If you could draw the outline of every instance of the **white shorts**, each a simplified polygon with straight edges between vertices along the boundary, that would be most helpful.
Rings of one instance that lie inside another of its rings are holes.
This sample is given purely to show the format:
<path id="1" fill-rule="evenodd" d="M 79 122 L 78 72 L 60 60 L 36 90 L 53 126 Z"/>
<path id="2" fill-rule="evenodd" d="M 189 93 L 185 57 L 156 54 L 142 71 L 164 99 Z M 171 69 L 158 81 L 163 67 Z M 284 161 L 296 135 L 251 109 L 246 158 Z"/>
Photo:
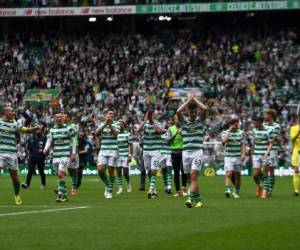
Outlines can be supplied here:
<path id="1" fill-rule="evenodd" d="M 225 157 L 224 160 L 224 169 L 226 173 L 228 171 L 241 172 L 241 161 L 240 157 Z"/>
<path id="2" fill-rule="evenodd" d="M 101 152 L 98 154 L 97 165 L 104 165 L 110 167 L 117 167 L 117 157 L 106 155 L 101 154 Z"/>
<path id="3" fill-rule="evenodd" d="M 254 155 L 253 158 L 253 167 L 254 169 L 270 166 L 270 161 L 269 156 L 267 160 L 263 160 L 264 156 L 262 155 Z"/>
<path id="4" fill-rule="evenodd" d="M 200 171 L 202 166 L 203 160 L 204 155 L 202 150 L 197 150 L 199 151 L 191 152 L 183 151 L 182 156 L 183 167 L 184 173 L 190 173 L 192 169 L 193 170 L 197 170 Z"/>
<path id="5" fill-rule="evenodd" d="M 159 164 L 160 158 L 161 157 L 160 152 L 156 151 L 152 152 L 144 152 L 143 155 L 144 165 L 145 169 L 150 170 L 157 170 L 159 168 Z"/>
<path id="6" fill-rule="evenodd" d="M 11 170 L 18 170 L 18 161 L 17 154 L 11 153 L 0 153 L 0 169 L 4 169 L 2 168 L 6 167 Z"/>
<path id="7" fill-rule="evenodd" d="M 159 162 L 161 168 L 172 167 L 172 164 L 171 155 L 161 155 L 160 162 L 160 164 Z"/>
<path id="8" fill-rule="evenodd" d="M 128 168 L 129 166 L 128 158 L 127 157 L 123 157 L 118 159 L 117 167 L 119 167 Z"/>
<path id="9" fill-rule="evenodd" d="M 66 157 L 62 158 L 57 158 L 53 159 L 53 168 L 55 169 L 56 173 L 61 172 L 66 172 L 66 171 L 70 164 L 70 159 L 69 157 Z"/>
<path id="10" fill-rule="evenodd" d="M 276 151 L 271 151 L 270 154 L 270 165 L 271 167 L 275 167 L 278 166 L 279 161 L 278 152 Z"/>
<path id="11" fill-rule="evenodd" d="M 70 161 L 70 163 L 68 167 L 68 168 L 73 169 L 78 169 L 79 167 L 79 154 L 76 154 L 76 158 L 75 162 Z"/>

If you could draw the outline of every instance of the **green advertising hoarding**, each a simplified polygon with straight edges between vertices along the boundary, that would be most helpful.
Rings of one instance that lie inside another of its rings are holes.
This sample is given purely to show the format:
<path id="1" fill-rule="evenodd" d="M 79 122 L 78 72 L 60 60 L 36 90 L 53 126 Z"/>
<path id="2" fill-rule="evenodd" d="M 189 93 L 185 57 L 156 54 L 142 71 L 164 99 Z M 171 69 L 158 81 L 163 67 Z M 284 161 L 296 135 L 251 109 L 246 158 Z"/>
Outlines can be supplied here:
<path id="1" fill-rule="evenodd" d="M 203 166 L 200 172 L 200 175 L 203 176 L 211 177 L 218 176 L 224 176 L 225 172 L 222 164 L 218 165 L 215 164 L 211 165 L 207 165 Z M 278 176 L 292 176 L 294 172 L 292 167 L 286 166 L 280 166 L 275 169 L 275 175 Z M 83 174 L 85 176 L 98 176 L 98 172 L 96 166 L 90 165 L 84 167 Z M 245 176 L 251 176 L 252 174 L 252 167 L 245 164 L 242 167 L 242 175 Z M 54 170 L 50 164 L 46 164 L 44 173 L 49 176 L 53 176 L 57 174 L 55 172 Z M 19 164 L 19 172 L 21 176 L 26 176 L 28 172 L 27 167 L 23 164 Z M 140 170 L 136 168 L 132 168 L 130 171 L 130 175 L 133 176 L 140 175 Z M 5 176 L 9 176 L 9 171 L 5 168 L 3 173 L 1 173 Z M 36 169 L 36 173 L 38 176 L 38 172 Z"/>
<path id="2" fill-rule="evenodd" d="M 272 10 L 279 10 L 300 9 L 300 0 L 286 0 L 284 1 L 259 1 L 237 2 L 232 2 L 210 3 L 198 3 L 176 4 L 171 4 L 149 5 L 144 5 L 136 6 L 136 14 L 144 14 L 167 13 L 189 13 L 212 12 L 221 12 L 244 11 L 249 11 Z"/>

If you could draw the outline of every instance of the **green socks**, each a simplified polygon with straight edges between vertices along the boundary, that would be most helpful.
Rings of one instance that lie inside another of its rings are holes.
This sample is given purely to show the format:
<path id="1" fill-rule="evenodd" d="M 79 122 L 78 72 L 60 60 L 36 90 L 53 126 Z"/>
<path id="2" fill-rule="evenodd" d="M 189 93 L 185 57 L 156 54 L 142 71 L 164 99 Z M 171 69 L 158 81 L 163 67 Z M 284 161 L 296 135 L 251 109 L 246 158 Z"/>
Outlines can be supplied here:
<path id="1" fill-rule="evenodd" d="M 123 185 L 122 180 L 122 172 L 121 172 L 117 174 L 117 183 L 119 188 L 122 188 L 122 183 Z"/>
<path id="2" fill-rule="evenodd" d="M 271 186 L 270 179 L 270 177 L 266 175 L 264 176 L 263 187 L 265 191 L 269 191 Z"/>
<path id="3" fill-rule="evenodd" d="M 167 184 L 170 188 L 172 185 L 172 171 L 173 170 L 169 169 L 167 171 Z"/>
<path id="4" fill-rule="evenodd" d="M 150 184 L 150 192 L 154 192 L 155 190 L 156 176 L 155 175 L 151 175 Z"/>
<path id="5" fill-rule="evenodd" d="M 76 172 L 72 174 L 72 189 L 75 190 L 77 189 L 78 183 L 78 175 L 77 170 L 76 168 Z"/>
<path id="6" fill-rule="evenodd" d="M 98 171 L 99 176 L 102 181 L 103 181 L 107 188 L 108 184 L 108 179 L 105 171 L 101 172 L 103 171 Z"/>
<path id="7" fill-rule="evenodd" d="M 275 176 L 271 176 L 269 177 L 270 179 L 270 191 L 272 191 L 274 187 L 275 181 Z"/>
<path id="8" fill-rule="evenodd" d="M 196 202 L 196 203 L 200 201 L 201 201 L 201 197 L 199 193 L 200 192 L 190 192 L 189 195 L 189 197 L 192 202 Z"/>
<path id="9" fill-rule="evenodd" d="M 167 177 L 168 179 L 167 174 L 167 169 L 165 168 L 162 169 L 163 183 L 166 188 L 168 184 L 167 181 Z"/>
<path id="10" fill-rule="evenodd" d="M 114 174 L 113 176 L 109 176 L 108 188 L 108 192 L 111 193 L 112 193 L 114 183 L 115 179 L 115 178 Z"/>
<path id="11" fill-rule="evenodd" d="M 59 180 L 58 183 L 58 195 L 60 196 L 65 194 L 66 192 L 66 185 L 65 180 Z"/>

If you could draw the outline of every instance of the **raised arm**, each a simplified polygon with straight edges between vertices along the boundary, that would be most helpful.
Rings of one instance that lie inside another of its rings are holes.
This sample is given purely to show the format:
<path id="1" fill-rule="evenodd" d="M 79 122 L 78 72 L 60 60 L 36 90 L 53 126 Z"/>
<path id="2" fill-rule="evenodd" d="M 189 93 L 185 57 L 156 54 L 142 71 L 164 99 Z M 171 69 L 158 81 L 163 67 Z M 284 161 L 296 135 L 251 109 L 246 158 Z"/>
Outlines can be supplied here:
<path id="1" fill-rule="evenodd" d="M 203 111 L 207 111 L 208 109 L 206 105 L 205 105 L 199 100 L 195 97 L 191 100 L 195 101 L 195 102 L 199 108 Z"/>
<path id="2" fill-rule="evenodd" d="M 41 126 L 28 127 L 30 128 L 23 126 L 20 128 L 20 132 L 23 133 L 32 133 L 41 128 L 39 127 Z"/>
<path id="3" fill-rule="evenodd" d="M 176 112 L 177 117 L 180 122 L 181 123 L 182 123 L 184 119 L 182 113 L 186 108 L 190 101 L 190 98 L 187 99 L 189 100 L 187 100 L 180 106 L 179 107 Z"/>
<path id="4" fill-rule="evenodd" d="M 222 144 L 226 144 L 228 142 L 230 134 L 234 128 L 234 126 L 230 126 L 230 128 L 226 131 L 224 132 L 224 136 L 222 136 Z"/>
<path id="5" fill-rule="evenodd" d="M 140 125 L 137 130 L 138 133 L 141 133 L 143 131 L 144 127 L 145 124 L 148 118 L 148 111 L 147 111 L 144 117 L 144 119 L 142 123 Z"/>

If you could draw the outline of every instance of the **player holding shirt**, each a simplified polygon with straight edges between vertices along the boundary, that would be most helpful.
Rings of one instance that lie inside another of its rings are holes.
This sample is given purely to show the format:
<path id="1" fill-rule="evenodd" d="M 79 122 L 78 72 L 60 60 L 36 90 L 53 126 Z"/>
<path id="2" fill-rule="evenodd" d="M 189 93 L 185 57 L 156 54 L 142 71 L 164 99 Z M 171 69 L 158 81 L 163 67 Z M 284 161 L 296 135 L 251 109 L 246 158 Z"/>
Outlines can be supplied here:
<path id="1" fill-rule="evenodd" d="M 157 171 L 159 167 L 159 163 L 161 158 L 160 149 L 161 151 L 161 134 L 164 132 L 160 124 L 156 121 L 157 114 L 157 110 L 151 110 L 146 113 L 144 121 L 140 126 L 136 132 L 143 132 L 143 155 L 144 165 L 146 169 L 150 175 L 150 185 L 148 193 L 148 198 L 153 198 L 157 197 L 156 186 L 155 188 L 156 181 L 156 177 Z"/>

